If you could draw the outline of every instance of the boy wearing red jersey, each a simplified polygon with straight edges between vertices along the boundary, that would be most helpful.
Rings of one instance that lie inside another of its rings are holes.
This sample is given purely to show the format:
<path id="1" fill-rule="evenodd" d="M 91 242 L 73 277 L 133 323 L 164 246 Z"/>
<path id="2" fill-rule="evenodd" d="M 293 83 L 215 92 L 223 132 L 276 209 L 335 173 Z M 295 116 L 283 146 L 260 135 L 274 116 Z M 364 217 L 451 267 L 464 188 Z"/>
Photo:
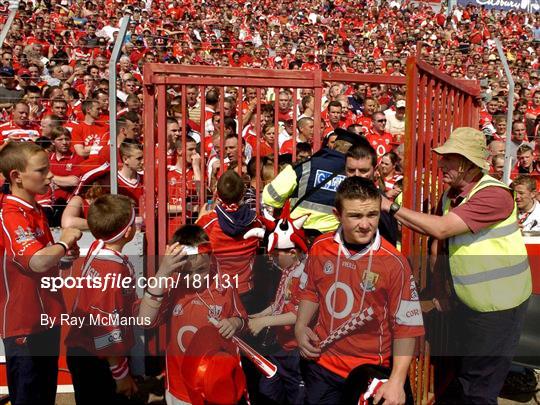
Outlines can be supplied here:
<path id="1" fill-rule="evenodd" d="M 244 203 L 245 186 L 242 179 L 235 170 L 226 170 L 218 181 L 217 188 L 218 200 L 215 210 L 201 216 L 197 222 L 207 233 L 221 271 L 231 277 L 238 277 L 238 289 L 242 302 L 248 313 L 253 313 L 258 301 L 253 289 L 253 267 L 259 242 L 256 237 L 244 239 L 244 234 L 251 229 L 262 226 L 257 219 L 255 211 L 251 209 L 249 205 Z"/>
<path id="2" fill-rule="evenodd" d="M 65 342 L 67 347 L 67 362 L 73 381 L 77 405 L 104 403 L 129 403 L 128 399 L 137 389 L 134 381 L 129 372 L 128 358 L 130 350 L 134 343 L 132 325 L 139 324 L 132 314 L 132 309 L 136 299 L 134 284 L 135 278 L 134 269 L 128 258 L 121 253 L 124 246 L 133 239 L 136 229 L 134 225 L 135 213 L 131 199 L 120 195 L 103 195 L 94 201 L 88 210 L 88 226 L 96 240 L 90 247 L 82 271 L 82 276 L 88 280 L 100 281 L 102 286 L 93 288 L 85 284 L 79 289 L 70 319 L 80 319 L 79 325 L 71 327 Z M 116 279 L 120 282 L 107 282 Z"/>
<path id="3" fill-rule="evenodd" d="M 201 180 L 200 156 L 197 152 L 196 147 L 196 142 L 191 136 L 186 136 L 185 169 L 185 177 L 183 174 L 182 162 L 184 161 L 182 139 L 177 139 L 174 144 L 175 150 L 177 157 L 175 166 L 168 166 L 167 176 L 168 192 L 168 203 L 167 207 L 168 217 L 168 229 L 169 237 L 171 237 L 175 231 L 182 223 L 182 211 L 184 205 L 186 210 L 186 221 L 190 223 L 194 222 L 193 218 L 198 209 L 197 203 L 198 201 L 197 190 Z M 185 205 L 182 204 L 185 197 Z"/>
<path id="4" fill-rule="evenodd" d="M 140 200 L 143 195 L 144 180 L 142 175 L 138 174 L 143 170 L 143 146 L 135 141 L 128 140 L 124 140 L 119 147 L 119 152 L 122 163 L 122 167 L 118 172 L 118 192 L 132 199 L 136 207 L 138 207 Z"/>
<path id="5" fill-rule="evenodd" d="M 171 245 L 167 247 L 163 261 L 156 275 L 158 282 L 155 288 L 148 288 L 140 304 L 139 317 L 150 320 L 152 328 L 164 322 L 168 322 L 167 348 L 166 352 L 167 404 L 191 403 L 193 400 L 182 374 L 182 367 L 186 353 L 195 333 L 201 328 L 210 325 L 210 318 L 218 321 L 216 326 L 221 336 L 228 339 L 243 328 L 247 316 L 239 299 L 233 280 L 218 272 L 210 257 L 211 250 L 208 236 L 201 227 L 194 225 L 185 225 L 177 230 L 172 237 Z M 174 281 L 173 288 L 166 288 L 171 276 Z"/>
<path id="6" fill-rule="evenodd" d="M 304 377 L 306 388 L 306 404 L 339 403 L 350 399 L 342 396 L 346 378 L 356 367 L 370 365 L 388 367 L 388 381 L 382 385 L 375 396 L 375 404 L 383 397 L 387 404 L 403 404 L 406 400 L 404 387 L 415 346 L 415 338 L 424 334 L 422 315 L 414 281 L 408 262 L 390 243 L 380 237 L 377 230 L 380 213 L 381 196 L 372 181 L 358 177 L 349 177 L 338 187 L 334 212 L 342 225 L 336 232 L 323 235 L 316 239 L 310 251 L 306 267 L 307 285 L 300 293 L 300 302 L 295 329 L 295 333 L 302 356 L 313 361 L 307 362 Z M 370 316 L 359 327 L 359 314 L 369 310 Z M 314 329 L 310 328 L 311 322 L 318 310 L 318 317 Z M 358 321 L 354 327 L 346 328 L 354 320 Z"/>
<path id="7" fill-rule="evenodd" d="M 0 213 L 0 261 L 2 265 L 2 281 L 0 285 L 0 332 L 5 347 L 8 384 L 10 400 L 14 404 L 55 404 L 60 336 L 59 318 L 65 311 L 62 296 L 59 291 L 51 291 L 41 285 L 43 278 L 59 276 L 58 265 L 62 257 L 71 249 L 77 255 L 76 241 L 81 238 L 81 231 L 66 227 L 62 232 L 59 242 L 54 243 L 44 212 L 36 201 L 36 195 L 45 193 L 49 187 L 53 175 L 49 170 L 48 154 L 39 146 L 30 142 L 10 142 L 0 152 L 0 171 L 10 185 L 12 194 L 4 196 Z"/>

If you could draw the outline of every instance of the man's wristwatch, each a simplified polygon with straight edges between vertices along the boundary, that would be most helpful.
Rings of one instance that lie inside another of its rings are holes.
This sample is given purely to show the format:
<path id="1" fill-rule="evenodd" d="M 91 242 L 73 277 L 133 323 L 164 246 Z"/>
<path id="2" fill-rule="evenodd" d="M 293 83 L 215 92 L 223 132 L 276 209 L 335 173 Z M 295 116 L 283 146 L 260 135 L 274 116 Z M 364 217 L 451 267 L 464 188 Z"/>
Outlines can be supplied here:
<path id="1" fill-rule="evenodd" d="M 389 212 L 390 215 L 393 216 L 394 216 L 397 211 L 401 208 L 401 205 L 395 202 L 393 202 L 390 207 Z"/>

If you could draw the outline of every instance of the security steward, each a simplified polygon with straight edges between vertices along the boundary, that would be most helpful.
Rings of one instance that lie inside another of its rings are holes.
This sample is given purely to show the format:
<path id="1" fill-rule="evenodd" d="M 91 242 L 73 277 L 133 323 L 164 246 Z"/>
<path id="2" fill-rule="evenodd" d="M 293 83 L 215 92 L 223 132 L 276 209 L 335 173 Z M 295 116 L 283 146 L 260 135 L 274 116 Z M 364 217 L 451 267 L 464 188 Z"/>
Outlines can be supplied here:
<path id="1" fill-rule="evenodd" d="M 384 198 L 382 208 L 394 215 L 397 220 L 414 231 L 433 237 L 444 246 L 448 258 L 451 280 L 457 301 L 453 309 L 451 330 L 457 333 L 460 365 L 456 378 L 461 403 L 474 404 L 496 404 L 519 340 L 524 316 L 531 291 L 531 278 L 527 253 L 517 222 L 517 211 L 511 190 L 503 183 L 487 175 L 489 165 L 486 160 L 488 156 L 484 134 L 476 129 L 464 127 L 453 131 L 444 145 L 433 150 L 441 157 L 439 164 L 443 174 L 443 181 L 449 187 L 442 197 L 438 216 L 413 211 Z"/>
<path id="2" fill-rule="evenodd" d="M 344 171 L 347 150 L 359 142 L 359 136 L 344 130 L 336 130 L 337 137 L 333 149 L 327 147 L 323 148 L 302 164 L 294 166 L 287 165 L 271 183 L 266 186 L 263 191 L 263 204 L 280 209 L 290 197 L 291 203 L 291 218 L 297 218 L 306 214 L 310 214 L 304 225 L 304 229 L 309 239 L 313 239 L 320 234 L 337 229 L 339 224 L 333 213 L 334 202 L 337 188 L 346 177 Z"/>

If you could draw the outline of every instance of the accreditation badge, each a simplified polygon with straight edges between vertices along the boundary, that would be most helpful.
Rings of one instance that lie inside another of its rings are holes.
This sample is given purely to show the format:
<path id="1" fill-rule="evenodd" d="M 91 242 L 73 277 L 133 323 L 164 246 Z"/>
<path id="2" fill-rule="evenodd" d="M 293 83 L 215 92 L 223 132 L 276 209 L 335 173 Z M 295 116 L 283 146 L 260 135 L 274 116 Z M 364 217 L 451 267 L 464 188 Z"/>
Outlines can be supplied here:
<path id="1" fill-rule="evenodd" d="M 365 271 L 363 275 L 361 284 L 360 285 L 361 289 L 366 292 L 370 292 L 375 291 L 375 287 L 378 280 L 379 276 L 377 273 L 373 272 L 369 272 Z"/>

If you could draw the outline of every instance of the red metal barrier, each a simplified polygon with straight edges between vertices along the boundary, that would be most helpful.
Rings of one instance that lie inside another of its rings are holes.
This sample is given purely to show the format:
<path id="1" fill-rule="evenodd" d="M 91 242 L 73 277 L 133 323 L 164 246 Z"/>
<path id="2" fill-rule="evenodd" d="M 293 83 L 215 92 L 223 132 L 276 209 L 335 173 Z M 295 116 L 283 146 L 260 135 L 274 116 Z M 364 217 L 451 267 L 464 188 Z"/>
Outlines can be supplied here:
<path id="1" fill-rule="evenodd" d="M 274 123 L 274 143 L 271 148 L 274 155 L 278 155 L 277 100 L 281 89 L 292 89 L 293 101 L 293 154 L 296 152 L 296 131 L 298 95 L 300 89 L 308 89 L 314 94 L 314 117 L 315 124 L 314 151 L 321 145 L 321 111 L 324 82 L 383 84 L 391 86 L 407 86 L 407 102 L 404 195 L 404 205 L 419 211 L 429 211 L 434 208 L 443 189 L 431 148 L 439 144 L 458 126 L 477 126 L 479 109 L 475 101 L 480 89 L 475 83 L 454 80 L 415 58 L 410 58 L 407 67 L 407 77 L 296 71 L 270 71 L 254 69 L 148 64 L 144 66 L 145 158 L 146 218 L 145 219 L 149 262 L 148 275 L 154 274 L 155 269 L 151 259 L 163 252 L 170 232 L 167 225 L 168 207 L 164 202 L 168 201 L 167 172 L 167 135 L 168 91 L 182 93 L 181 108 L 182 157 L 186 155 L 187 111 L 186 93 L 188 86 L 196 86 L 201 94 L 200 117 L 197 123 L 201 128 L 201 157 L 200 166 L 202 174 L 197 186 L 197 206 L 207 201 L 208 176 L 207 169 L 208 157 L 204 157 L 205 95 L 210 87 L 215 87 L 220 97 L 216 111 L 219 115 L 219 153 L 220 173 L 225 168 L 224 109 L 224 97 L 230 87 L 236 87 L 237 96 L 238 146 L 245 143 L 242 134 L 245 128 L 242 115 L 250 112 L 242 110 L 249 105 L 243 96 L 256 98 L 254 129 L 255 134 L 261 134 L 264 105 L 268 88 L 273 90 L 276 102 L 273 107 Z M 429 344 L 422 342 L 419 356 L 412 366 L 410 374 L 417 403 L 427 403 L 433 399 L 434 383 Z M 427 285 L 427 239 L 403 229 L 403 251 L 410 259 L 417 282 L 421 289 Z M 260 176 L 262 161 L 260 156 L 261 140 L 257 135 L 255 150 L 257 156 L 255 193 L 258 209 L 262 184 Z M 184 175 L 179 188 L 182 208 L 180 223 L 185 223 L 191 220 L 186 211 L 187 183 Z M 243 160 L 242 149 L 238 148 L 238 162 Z M 153 353 L 160 348 L 155 342 L 150 348 Z M 186 173 L 186 160 L 182 159 L 182 173 Z M 275 174 L 278 168 L 275 158 L 272 163 Z"/>
<path id="2" fill-rule="evenodd" d="M 247 130 L 243 115 L 249 114 L 247 98 L 253 96 L 256 100 L 254 111 L 256 118 L 252 124 L 252 131 L 257 134 L 253 152 L 257 157 L 255 170 L 257 174 L 255 183 L 256 209 L 260 207 L 260 196 L 263 186 L 260 176 L 263 162 L 260 155 L 261 145 L 260 137 L 264 115 L 262 110 L 268 102 L 266 98 L 268 89 L 273 90 L 275 102 L 273 109 L 274 121 L 274 143 L 271 148 L 274 156 L 278 156 L 278 98 L 281 89 L 288 89 L 292 92 L 293 110 L 292 147 L 294 160 L 296 156 L 296 125 L 298 118 L 299 91 L 310 91 L 314 97 L 314 127 L 313 150 L 319 150 L 321 143 L 321 112 L 324 82 L 383 84 L 394 86 L 405 86 L 405 76 L 366 75 L 338 73 L 295 71 L 275 71 L 255 69 L 171 65 L 165 64 L 146 64 L 144 71 L 145 214 L 148 264 L 148 275 L 154 275 L 156 260 L 150 260 L 163 252 L 171 231 L 168 221 L 170 215 L 167 160 L 167 120 L 171 98 L 170 93 L 181 94 L 180 118 L 181 122 L 182 156 L 186 156 L 187 110 L 187 87 L 194 86 L 200 90 L 200 118 L 193 124 L 200 126 L 201 142 L 200 179 L 191 184 L 182 176 L 178 189 L 181 211 L 177 225 L 194 221 L 187 211 L 188 189 L 193 188 L 197 190 L 192 211 L 198 211 L 206 201 L 215 199 L 211 194 L 212 182 L 207 169 L 209 156 L 204 156 L 206 141 L 204 135 L 208 117 L 206 113 L 205 95 L 210 88 L 215 88 L 219 95 L 219 102 L 215 112 L 219 114 L 219 156 L 220 174 L 226 165 L 224 145 L 225 93 L 236 87 L 237 96 L 236 109 L 238 145 L 247 145 L 241 134 Z M 238 147 L 238 161 L 244 161 L 242 148 Z M 182 158 L 181 172 L 186 173 L 186 160 Z M 278 170 L 278 161 L 273 159 L 274 175 Z M 154 343 L 151 348 L 154 352 L 158 348 Z M 238 165 L 239 174 L 243 166 Z"/>
<path id="3" fill-rule="evenodd" d="M 480 93 L 480 87 L 474 82 L 453 79 L 413 56 L 407 63 L 407 99 L 404 174 L 404 187 L 403 204 L 413 210 L 429 213 L 435 210 L 443 190 L 442 176 L 438 171 L 437 160 L 431 149 L 443 143 L 454 128 L 463 126 L 478 127 L 479 117 L 479 107 L 476 101 Z M 409 259 L 420 290 L 427 288 L 429 275 L 428 268 L 429 255 L 427 238 L 404 227 L 402 234 L 402 251 Z M 428 403 L 434 400 L 434 371 L 430 361 L 430 343 L 425 341 L 421 343 L 420 354 L 411 368 L 411 379 L 416 397 L 416 403 Z M 445 326 L 443 322 L 434 326 L 439 338 L 446 334 Z"/>

